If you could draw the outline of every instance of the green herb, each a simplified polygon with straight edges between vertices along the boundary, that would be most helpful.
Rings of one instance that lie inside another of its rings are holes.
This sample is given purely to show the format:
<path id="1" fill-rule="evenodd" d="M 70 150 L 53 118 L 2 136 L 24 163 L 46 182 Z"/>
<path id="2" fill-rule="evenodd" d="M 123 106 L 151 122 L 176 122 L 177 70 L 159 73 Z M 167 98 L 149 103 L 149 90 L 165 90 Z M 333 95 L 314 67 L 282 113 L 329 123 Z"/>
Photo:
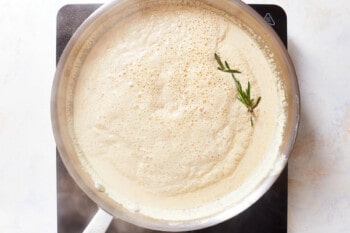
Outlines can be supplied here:
<path id="1" fill-rule="evenodd" d="M 255 102 L 254 98 L 251 98 L 251 86 L 249 80 L 246 90 L 244 91 L 240 82 L 235 76 L 235 74 L 240 73 L 241 73 L 239 70 L 235 69 L 231 69 L 227 61 L 223 62 L 222 62 L 220 57 L 215 53 L 215 58 L 218 64 L 219 65 L 218 70 L 231 74 L 234 80 L 237 91 L 237 99 L 246 106 L 246 107 L 248 111 L 251 115 L 250 119 L 252 127 L 254 124 L 253 120 L 254 114 L 254 110 L 259 104 L 261 100 L 261 99 L 260 95 L 256 101 Z"/>

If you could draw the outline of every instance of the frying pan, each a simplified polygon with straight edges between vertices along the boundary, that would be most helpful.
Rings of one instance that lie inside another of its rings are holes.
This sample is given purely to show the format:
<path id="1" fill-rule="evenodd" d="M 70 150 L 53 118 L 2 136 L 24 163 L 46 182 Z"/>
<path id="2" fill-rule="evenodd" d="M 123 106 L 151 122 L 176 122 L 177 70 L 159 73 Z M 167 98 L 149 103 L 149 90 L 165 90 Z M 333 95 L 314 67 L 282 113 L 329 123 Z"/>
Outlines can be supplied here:
<path id="1" fill-rule="evenodd" d="M 51 114 L 53 130 L 58 150 L 65 165 L 70 174 L 79 186 L 100 208 L 94 219 L 84 232 L 104 232 L 113 218 L 118 218 L 136 225 L 146 228 L 165 231 L 188 231 L 208 227 L 224 221 L 244 211 L 263 195 L 272 185 L 278 177 L 285 166 L 294 144 L 299 122 L 299 92 L 296 74 L 291 60 L 282 42 L 268 24 L 249 6 L 238 0 L 194 0 L 190 1 L 182 0 L 116 0 L 102 6 L 96 11 L 80 26 L 67 45 L 58 64 L 53 84 L 51 102 Z M 185 221 L 175 221 L 164 219 L 157 219 L 142 215 L 140 212 L 128 210 L 112 199 L 96 185 L 89 175 L 84 169 L 77 155 L 77 151 L 73 144 L 72 135 L 69 128 L 70 120 L 67 113 L 71 107 L 71 100 L 75 93 L 68 87 L 74 81 L 78 68 L 82 63 L 79 55 L 89 50 L 85 46 L 93 46 L 98 37 L 110 28 L 114 23 L 132 13 L 143 9 L 147 2 L 152 2 L 158 4 L 180 3 L 185 4 L 197 2 L 224 12 L 237 18 L 241 22 L 252 30 L 270 50 L 274 57 L 284 89 L 287 106 L 286 111 L 286 124 L 284 130 L 282 143 L 278 152 L 278 158 L 275 162 L 275 166 L 259 183 L 241 202 L 232 204 L 215 214 L 197 219 L 189 219 Z"/>

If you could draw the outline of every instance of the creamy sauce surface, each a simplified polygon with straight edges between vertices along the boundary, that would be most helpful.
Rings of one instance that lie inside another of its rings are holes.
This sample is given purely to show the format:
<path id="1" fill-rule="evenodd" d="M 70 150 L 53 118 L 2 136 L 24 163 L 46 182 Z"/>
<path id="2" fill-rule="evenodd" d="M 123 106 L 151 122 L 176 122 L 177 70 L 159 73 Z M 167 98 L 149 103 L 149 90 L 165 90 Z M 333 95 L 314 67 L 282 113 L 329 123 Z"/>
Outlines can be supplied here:
<path id="1" fill-rule="evenodd" d="M 94 181 L 113 199 L 127 208 L 140 212 L 151 217 L 175 220 L 206 216 L 217 211 L 209 208 L 212 204 L 231 193 L 236 192 L 236 199 L 231 197 L 230 202 L 238 201 L 241 196 L 237 194 L 243 184 L 247 182 L 268 154 L 272 160 L 278 155 L 272 154 L 277 149 L 281 135 L 276 135 L 284 121 L 283 108 L 283 96 L 273 65 L 253 37 L 239 26 L 235 21 L 224 16 L 205 9 L 181 6 L 165 7 L 156 7 L 134 14 L 117 24 L 99 38 L 85 59 L 78 78 L 74 86 L 74 93 L 72 115 L 72 129 L 81 162 Z M 254 127 L 250 126 L 250 114 L 242 103 L 236 99 L 237 91 L 231 76 L 217 70 L 217 64 L 214 58 L 215 52 L 241 73 L 236 75 L 245 89 L 250 80 L 253 97 L 263 96 L 261 103 L 255 112 Z M 191 213 L 182 210 L 197 209 Z"/>

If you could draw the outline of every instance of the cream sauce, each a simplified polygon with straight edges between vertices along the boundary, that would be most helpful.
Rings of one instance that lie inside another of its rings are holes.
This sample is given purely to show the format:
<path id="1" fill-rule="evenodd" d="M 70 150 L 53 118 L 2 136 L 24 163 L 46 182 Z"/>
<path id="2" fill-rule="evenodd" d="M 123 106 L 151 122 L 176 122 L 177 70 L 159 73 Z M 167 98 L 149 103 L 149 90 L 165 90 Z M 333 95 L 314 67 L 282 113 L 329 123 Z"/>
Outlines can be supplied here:
<path id="1" fill-rule="evenodd" d="M 273 66 L 253 37 L 229 18 L 211 11 L 198 8 L 176 6 L 164 8 L 150 9 L 130 16 L 102 35 L 88 54 L 75 84 L 72 119 L 75 142 L 81 152 L 80 159 L 88 172 L 110 197 L 131 210 L 135 209 L 151 217 L 176 220 L 204 216 L 217 210 L 208 208 L 200 209 L 204 206 L 219 206 L 211 204 L 233 192 L 239 198 L 243 198 L 236 194 L 269 153 L 272 161 L 277 155 L 273 153 L 278 148 L 281 135 L 276 135 L 278 125 L 282 125 L 285 118 L 283 110 L 283 95 Z M 255 112 L 254 127 L 250 126 L 250 115 L 244 105 L 236 99 L 237 91 L 230 75 L 218 71 L 214 55 L 215 51 L 233 67 L 238 69 L 243 73 L 237 75 L 244 88 L 250 80 L 253 97 L 262 96 L 262 100 Z M 189 209 L 196 209 L 192 215 L 182 212 Z"/>

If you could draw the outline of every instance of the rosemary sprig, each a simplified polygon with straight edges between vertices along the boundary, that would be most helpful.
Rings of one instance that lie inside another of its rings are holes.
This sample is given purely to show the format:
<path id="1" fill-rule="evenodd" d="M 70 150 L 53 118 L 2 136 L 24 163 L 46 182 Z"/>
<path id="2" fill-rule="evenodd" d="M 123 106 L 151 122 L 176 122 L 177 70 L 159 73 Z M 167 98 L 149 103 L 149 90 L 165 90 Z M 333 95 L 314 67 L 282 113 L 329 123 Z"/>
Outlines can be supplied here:
<path id="1" fill-rule="evenodd" d="M 254 124 L 253 120 L 254 114 L 254 110 L 259 104 L 261 100 L 261 96 L 260 95 L 256 101 L 255 102 L 254 98 L 251 98 L 251 86 L 249 80 L 246 90 L 244 91 L 240 82 L 235 76 L 236 73 L 241 73 L 239 70 L 235 69 L 231 69 L 227 61 L 223 63 L 220 57 L 215 53 L 215 58 L 218 64 L 219 65 L 218 70 L 231 74 L 234 80 L 237 91 L 237 99 L 246 106 L 247 110 L 251 114 L 250 118 L 251 126 L 255 125 Z"/>

